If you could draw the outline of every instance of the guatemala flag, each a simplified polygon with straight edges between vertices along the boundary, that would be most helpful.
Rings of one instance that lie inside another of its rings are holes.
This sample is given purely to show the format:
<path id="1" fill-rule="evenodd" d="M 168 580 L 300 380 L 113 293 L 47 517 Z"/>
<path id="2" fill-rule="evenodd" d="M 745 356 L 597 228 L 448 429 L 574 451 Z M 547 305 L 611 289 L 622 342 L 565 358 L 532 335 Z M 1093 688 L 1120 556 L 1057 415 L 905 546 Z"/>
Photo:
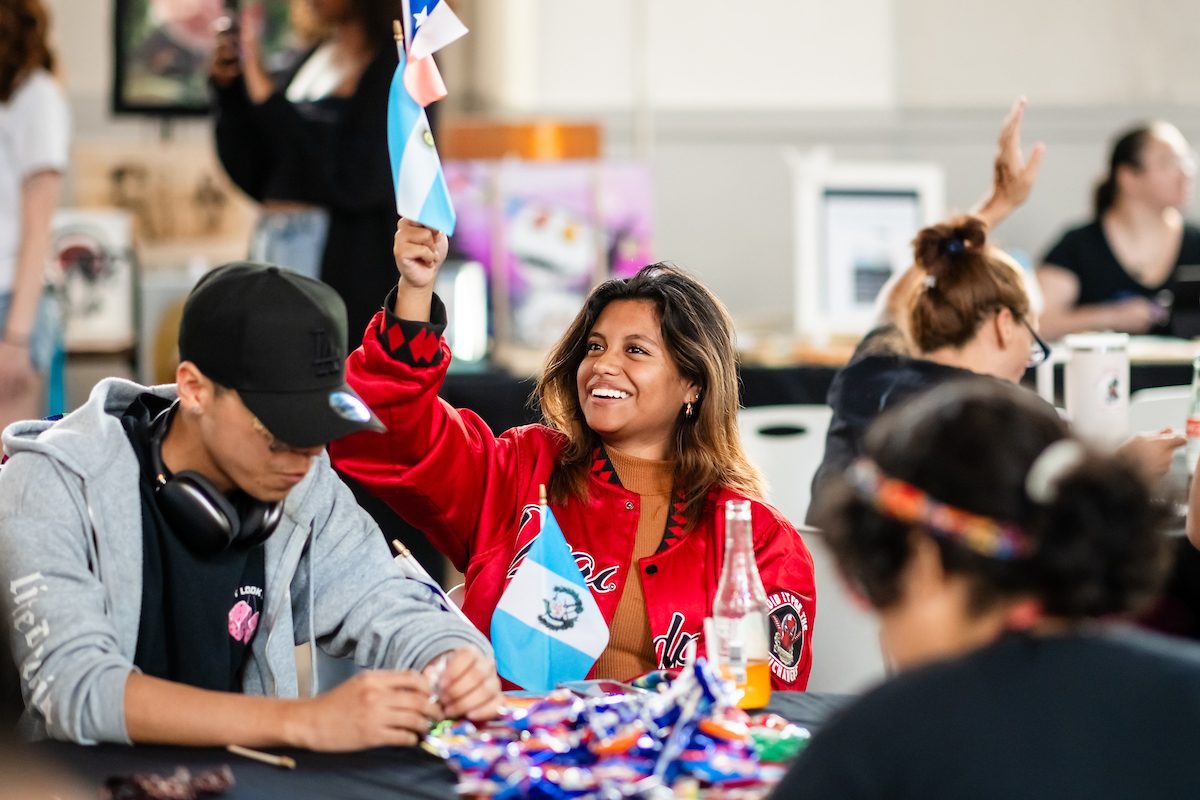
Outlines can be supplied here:
<path id="1" fill-rule="evenodd" d="M 548 505 L 541 505 L 542 529 L 500 599 L 491 624 L 491 639 L 499 675 L 528 691 L 547 692 L 561 682 L 584 679 L 609 641 L 608 627 Z"/>
<path id="2" fill-rule="evenodd" d="M 451 236 L 455 230 L 456 218 L 424 107 L 447 93 L 432 57 L 433 52 L 466 33 L 466 29 L 442 0 L 404 0 L 404 41 L 397 41 L 399 64 L 391 84 L 388 102 L 388 144 L 399 215 Z"/>

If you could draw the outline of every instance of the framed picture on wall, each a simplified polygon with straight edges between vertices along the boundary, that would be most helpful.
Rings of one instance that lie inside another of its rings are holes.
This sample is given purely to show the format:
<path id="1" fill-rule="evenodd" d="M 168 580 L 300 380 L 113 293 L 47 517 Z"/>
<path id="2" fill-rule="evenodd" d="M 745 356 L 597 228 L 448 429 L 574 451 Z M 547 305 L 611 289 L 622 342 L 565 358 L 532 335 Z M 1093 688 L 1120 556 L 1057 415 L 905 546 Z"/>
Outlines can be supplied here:
<path id="1" fill-rule="evenodd" d="M 794 327 L 796 335 L 820 343 L 834 336 L 859 336 L 874 325 L 876 299 L 889 278 L 908 267 L 912 260 L 911 242 L 920 228 L 942 218 L 944 206 L 944 175 L 939 165 L 897 162 L 872 164 L 833 161 L 826 151 L 792 159 L 795 206 L 795 272 Z"/>
<path id="2" fill-rule="evenodd" d="M 114 57 L 112 106 L 115 113 L 169 116 L 203 115 L 209 108 L 207 73 L 215 37 L 216 23 L 224 15 L 237 16 L 237 0 L 116 0 L 114 7 Z M 281 66 L 301 45 L 291 24 L 291 0 L 262 0 L 263 26 L 262 46 L 268 70 Z"/>

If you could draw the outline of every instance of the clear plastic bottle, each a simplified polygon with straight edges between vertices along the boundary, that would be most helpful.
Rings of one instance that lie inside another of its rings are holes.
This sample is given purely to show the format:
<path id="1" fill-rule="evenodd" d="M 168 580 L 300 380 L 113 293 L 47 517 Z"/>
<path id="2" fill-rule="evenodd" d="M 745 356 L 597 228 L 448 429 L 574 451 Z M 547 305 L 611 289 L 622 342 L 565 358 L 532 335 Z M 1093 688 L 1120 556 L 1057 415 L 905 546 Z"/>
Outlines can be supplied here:
<path id="1" fill-rule="evenodd" d="M 1193 361 L 1193 377 L 1191 393 L 1191 400 L 1186 425 L 1186 455 L 1188 474 L 1193 476 L 1196 472 L 1197 463 L 1200 458 L 1200 356 Z"/>
<path id="2" fill-rule="evenodd" d="M 738 705 L 744 708 L 758 708 L 766 705 L 770 697 L 770 672 L 768 643 L 769 605 L 757 567 L 753 546 L 751 503 L 745 500 L 730 500 L 726 507 L 726 541 L 723 568 L 712 611 L 718 655 L 722 672 L 742 690 L 743 695 Z"/>

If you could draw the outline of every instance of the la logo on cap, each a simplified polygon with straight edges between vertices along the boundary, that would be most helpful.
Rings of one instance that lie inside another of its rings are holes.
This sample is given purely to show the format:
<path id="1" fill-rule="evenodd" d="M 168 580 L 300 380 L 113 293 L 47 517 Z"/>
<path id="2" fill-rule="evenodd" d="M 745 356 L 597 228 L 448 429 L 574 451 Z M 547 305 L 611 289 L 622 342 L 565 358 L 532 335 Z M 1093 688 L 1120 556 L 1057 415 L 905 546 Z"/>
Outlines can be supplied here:
<path id="1" fill-rule="evenodd" d="M 334 348 L 333 340 L 326 329 L 318 328 L 310 332 L 314 349 L 313 366 L 315 375 L 320 376 L 335 374 L 339 373 L 341 366 L 341 358 Z"/>

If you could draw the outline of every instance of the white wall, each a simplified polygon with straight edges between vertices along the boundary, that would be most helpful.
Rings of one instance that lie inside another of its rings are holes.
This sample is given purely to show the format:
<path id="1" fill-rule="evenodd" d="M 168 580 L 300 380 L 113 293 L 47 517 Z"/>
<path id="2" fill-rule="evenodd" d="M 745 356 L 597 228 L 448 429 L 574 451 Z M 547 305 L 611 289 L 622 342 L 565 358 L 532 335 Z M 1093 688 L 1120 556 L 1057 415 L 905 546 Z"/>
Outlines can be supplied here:
<path id="1" fill-rule="evenodd" d="M 963 2 L 959 0 L 899 0 L 896 21 L 898 100 L 905 107 L 980 107 L 1003 102 L 1024 91 L 1044 106 L 1073 107 L 1155 103 L 1184 104 L 1200 102 L 1200 48 L 1195 47 L 1200 28 L 1200 3 L 1184 0 L 1007 0 L 1003 4 Z"/>
<path id="2" fill-rule="evenodd" d="M 947 202 L 966 209 L 986 186 L 996 127 L 1014 96 L 1028 94 L 1027 141 L 1043 137 L 1050 147 L 1041 182 L 1028 205 L 1000 231 L 1005 243 L 1037 255 L 1064 224 L 1085 215 L 1091 182 L 1100 170 L 1107 140 L 1116 129 L 1150 115 L 1175 120 L 1193 141 L 1200 141 L 1200 2 L 1186 0 L 1008 0 L 1003 4 L 937 0 L 756 0 L 740 4 L 706 0 L 455 0 L 473 32 L 442 59 L 454 101 L 488 112 L 520 117 L 546 114 L 598 118 L 604 125 L 606 150 L 613 155 L 647 154 L 655 176 L 656 254 L 689 265 L 719 292 L 739 318 L 788 321 L 791 293 L 791 194 L 782 149 L 830 144 L 839 158 L 936 160 L 947 170 Z M 158 123 L 109 117 L 113 0 L 46 0 L 54 12 L 57 37 L 80 136 L 153 143 L 161 137 Z M 176 141 L 208 141 L 207 121 L 175 123 Z"/>

